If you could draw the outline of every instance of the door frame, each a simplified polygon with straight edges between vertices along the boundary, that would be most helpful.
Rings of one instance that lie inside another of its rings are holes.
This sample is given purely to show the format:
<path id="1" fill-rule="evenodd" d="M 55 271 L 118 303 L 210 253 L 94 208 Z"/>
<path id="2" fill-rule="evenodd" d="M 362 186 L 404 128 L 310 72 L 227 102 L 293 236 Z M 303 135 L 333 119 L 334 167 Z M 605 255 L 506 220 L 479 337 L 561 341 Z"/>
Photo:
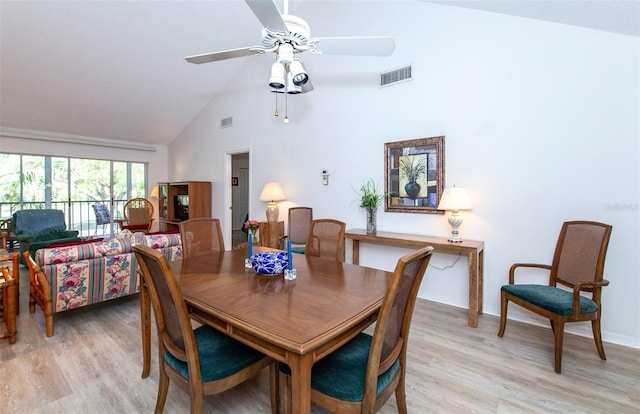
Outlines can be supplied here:
<path id="1" fill-rule="evenodd" d="M 226 248 L 230 250 L 233 245 L 232 235 L 233 229 L 232 192 L 233 157 L 232 156 L 246 153 L 248 156 L 248 164 L 249 168 L 248 177 L 247 192 L 249 216 L 251 217 L 251 203 L 252 185 L 251 172 L 252 166 L 251 147 L 247 148 L 244 148 L 232 150 L 225 152 L 225 171 L 223 185 L 223 193 L 224 205 L 223 222 L 222 224 L 224 241 Z"/>

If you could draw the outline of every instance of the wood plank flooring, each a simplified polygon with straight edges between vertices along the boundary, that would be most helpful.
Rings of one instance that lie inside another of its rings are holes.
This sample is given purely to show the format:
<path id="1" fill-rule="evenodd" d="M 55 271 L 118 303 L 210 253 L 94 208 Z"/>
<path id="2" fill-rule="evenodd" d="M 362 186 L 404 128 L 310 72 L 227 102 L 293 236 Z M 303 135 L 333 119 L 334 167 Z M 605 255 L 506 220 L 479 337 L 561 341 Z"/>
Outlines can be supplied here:
<path id="1" fill-rule="evenodd" d="M 640 350 L 606 343 L 607 361 L 600 361 L 592 339 L 565 334 L 562 374 L 555 374 L 553 367 L 553 338 L 550 330 L 509 320 L 504 338 L 497 337 L 498 318 L 482 314 L 477 329 L 467 327 L 467 310 L 419 299 L 414 315 L 408 350 L 407 398 L 409 413 L 640 413 Z M 28 277 L 22 268 L 21 289 L 21 313 L 18 317 L 18 342 L 12 345 L 0 340 L 0 413 L 153 413 L 156 398 L 158 375 L 155 335 L 152 346 L 152 371 L 149 378 L 141 379 L 140 317 L 138 296 L 134 296 L 54 315 L 55 336 L 47 338 L 44 333 L 44 317 L 39 309 L 36 314 L 28 314 Z M 270 413 L 268 373 L 265 369 L 260 376 L 227 392 L 206 398 L 204 413 Z M 164 413 L 182 413 L 189 411 L 189 399 L 185 393 L 171 384 Z M 395 397 L 391 397 L 380 413 L 396 413 Z M 313 413 L 325 413 L 320 408 L 313 407 Z"/>

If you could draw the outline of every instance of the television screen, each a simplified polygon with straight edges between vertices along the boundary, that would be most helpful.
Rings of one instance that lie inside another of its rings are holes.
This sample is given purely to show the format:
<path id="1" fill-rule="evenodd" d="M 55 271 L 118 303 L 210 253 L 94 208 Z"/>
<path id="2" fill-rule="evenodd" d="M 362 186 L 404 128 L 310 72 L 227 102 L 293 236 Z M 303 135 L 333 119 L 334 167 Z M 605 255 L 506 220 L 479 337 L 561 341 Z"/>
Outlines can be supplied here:
<path id="1" fill-rule="evenodd" d="M 189 195 L 176 195 L 174 198 L 175 219 L 179 221 L 188 220 L 189 216 Z"/>

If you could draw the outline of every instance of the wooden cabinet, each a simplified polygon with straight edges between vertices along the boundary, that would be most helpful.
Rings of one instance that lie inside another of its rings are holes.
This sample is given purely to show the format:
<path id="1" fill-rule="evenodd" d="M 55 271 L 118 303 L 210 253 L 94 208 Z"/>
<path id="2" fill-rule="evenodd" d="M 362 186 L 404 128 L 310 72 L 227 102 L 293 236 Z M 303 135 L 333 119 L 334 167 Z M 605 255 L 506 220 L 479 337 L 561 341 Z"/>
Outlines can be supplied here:
<path id="1" fill-rule="evenodd" d="M 280 221 L 271 223 L 265 222 L 259 222 L 259 238 L 261 246 L 273 248 L 282 250 L 284 246 L 284 242 L 282 238 L 284 235 L 284 221 Z"/>
<path id="2" fill-rule="evenodd" d="M 180 222 L 192 218 L 211 217 L 211 182 L 195 181 L 188 181 L 184 182 L 178 182 L 158 183 L 159 197 L 158 207 L 159 211 L 159 231 L 166 231 L 178 228 Z"/>

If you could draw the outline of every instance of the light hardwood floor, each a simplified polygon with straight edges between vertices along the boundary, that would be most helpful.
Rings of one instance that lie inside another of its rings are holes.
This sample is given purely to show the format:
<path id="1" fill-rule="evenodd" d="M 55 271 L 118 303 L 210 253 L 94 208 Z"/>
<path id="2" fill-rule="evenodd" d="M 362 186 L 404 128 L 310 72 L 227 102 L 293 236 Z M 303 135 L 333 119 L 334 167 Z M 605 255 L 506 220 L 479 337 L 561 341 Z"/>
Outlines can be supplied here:
<path id="1" fill-rule="evenodd" d="M 467 327 L 467 310 L 418 299 L 408 349 L 407 399 L 410 413 L 638 413 L 640 405 L 640 350 L 605 343 L 608 361 L 600 361 L 592 339 L 566 334 L 562 374 L 554 374 L 552 335 L 549 329 L 509 321 L 504 338 L 497 337 L 498 318 L 486 315 L 480 316 L 478 329 Z M 0 342 L 0 413 L 152 413 L 155 405 L 158 375 L 155 336 L 152 346 L 152 371 L 149 378 L 141 379 L 140 321 L 138 296 L 134 296 L 54 315 L 55 335 L 47 339 L 44 333 L 44 317 L 39 309 L 36 314 L 28 314 L 28 278 L 23 272 L 21 280 L 21 313 L 18 317 L 18 342 L 10 346 L 6 340 Z M 230 391 L 205 399 L 204 413 L 269 413 L 268 373 L 266 369 L 260 376 Z M 186 394 L 171 384 L 164 413 L 182 413 L 189 411 L 189 400 Z M 396 413 L 395 397 L 391 397 L 380 413 Z M 325 413 L 314 406 L 313 413 Z"/>

